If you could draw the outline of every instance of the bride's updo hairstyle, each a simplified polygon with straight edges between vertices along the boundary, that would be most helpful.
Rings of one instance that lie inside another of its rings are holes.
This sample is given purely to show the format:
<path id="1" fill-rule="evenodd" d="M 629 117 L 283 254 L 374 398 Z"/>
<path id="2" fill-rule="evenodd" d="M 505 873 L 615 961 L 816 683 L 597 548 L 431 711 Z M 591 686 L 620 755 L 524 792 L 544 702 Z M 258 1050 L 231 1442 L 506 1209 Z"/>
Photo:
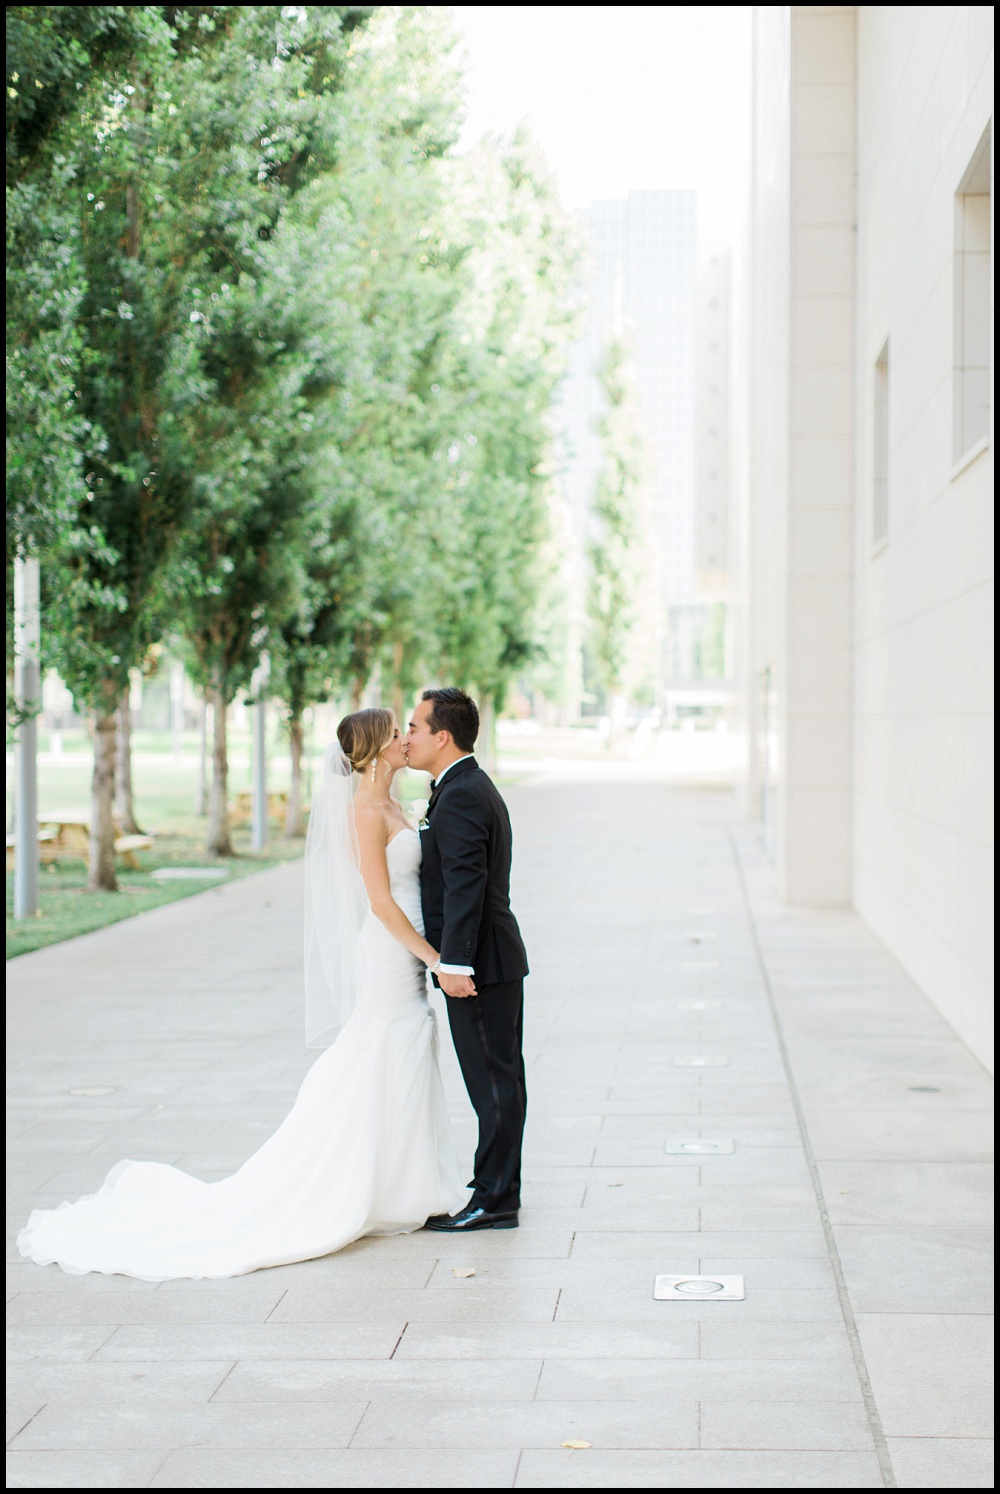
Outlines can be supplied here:
<path id="1" fill-rule="evenodd" d="M 396 727 L 395 718 L 390 710 L 382 708 L 368 708 L 354 712 L 343 719 L 338 725 L 337 734 L 340 745 L 355 772 L 362 773 L 392 740 Z"/>

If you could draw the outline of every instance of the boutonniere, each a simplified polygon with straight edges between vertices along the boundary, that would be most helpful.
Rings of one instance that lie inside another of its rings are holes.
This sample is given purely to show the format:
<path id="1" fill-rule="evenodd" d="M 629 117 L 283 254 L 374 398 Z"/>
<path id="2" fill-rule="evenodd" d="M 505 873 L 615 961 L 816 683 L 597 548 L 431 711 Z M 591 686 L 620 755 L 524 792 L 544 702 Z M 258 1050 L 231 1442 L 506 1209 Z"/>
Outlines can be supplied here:
<path id="1" fill-rule="evenodd" d="M 418 832 L 422 832 L 429 828 L 429 819 L 425 813 L 418 821 Z"/>
<path id="2" fill-rule="evenodd" d="M 428 817 L 429 805 L 428 801 L 424 800 L 419 800 L 414 802 L 413 809 L 418 817 L 417 825 L 418 833 L 423 831 L 429 827 L 429 821 Z"/>

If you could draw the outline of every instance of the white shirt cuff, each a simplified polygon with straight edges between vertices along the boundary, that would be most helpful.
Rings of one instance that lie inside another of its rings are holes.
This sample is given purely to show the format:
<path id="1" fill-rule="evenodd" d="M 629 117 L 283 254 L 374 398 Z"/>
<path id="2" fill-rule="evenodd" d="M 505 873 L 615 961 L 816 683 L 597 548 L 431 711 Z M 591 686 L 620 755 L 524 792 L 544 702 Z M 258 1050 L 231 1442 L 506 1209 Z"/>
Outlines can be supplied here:
<path id="1" fill-rule="evenodd" d="M 435 973 L 440 974 L 460 975 L 471 976 L 474 974 L 474 967 L 445 964 L 439 962 L 435 968 Z"/>

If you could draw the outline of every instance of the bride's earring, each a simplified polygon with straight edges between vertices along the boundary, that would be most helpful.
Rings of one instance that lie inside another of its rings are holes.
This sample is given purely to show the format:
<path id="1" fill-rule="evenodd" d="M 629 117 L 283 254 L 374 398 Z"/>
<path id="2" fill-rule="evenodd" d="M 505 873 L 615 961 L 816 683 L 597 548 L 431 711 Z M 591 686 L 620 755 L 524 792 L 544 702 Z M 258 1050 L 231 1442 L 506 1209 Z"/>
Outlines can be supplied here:
<path id="1" fill-rule="evenodd" d="M 373 784 L 376 777 L 377 764 L 378 760 L 376 756 L 371 762 L 371 777 Z"/>

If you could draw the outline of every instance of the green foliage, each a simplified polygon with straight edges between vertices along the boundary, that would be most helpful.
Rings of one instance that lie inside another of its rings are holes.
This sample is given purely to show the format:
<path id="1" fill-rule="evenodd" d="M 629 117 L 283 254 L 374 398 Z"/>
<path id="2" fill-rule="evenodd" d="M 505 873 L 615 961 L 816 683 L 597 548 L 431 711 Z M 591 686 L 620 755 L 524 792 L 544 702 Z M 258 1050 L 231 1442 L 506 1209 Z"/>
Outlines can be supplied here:
<path id="1" fill-rule="evenodd" d="M 408 691 L 427 675 L 462 682 L 495 701 L 538 650 L 538 609 L 548 566 L 548 413 L 568 335 L 574 245 L 542 166 L 525 136 L 455 157 L 461 91 L 445 7 L 14 7 L 9 11 L 8 230 L 9 320 L 8 557 L 21 546 L 42 553 L 45 646 L 78 700 L 106 710 L 160 639 L 182 635 L 192 673 L 228 701 L 246 682 L 263 646 L 294 721 L 309 703 L 361 688 L 377 666 L 385 685 Z"/>
<path id="2" fill-rule="evenodd" d="M 642 486 L 644 475 L 644 451 L 637 396 L 629 371 L 628 348 L 618 337 L 609 342 L 598 374 L 605 407 L 597 425 L 602 444 L 602 460 L 592 505 L 596 532 L 588 548 L 591 567 L 588 595 L 588 610 L 591 627 L 590 647 L 598 678 L 607 691 L 620 694 L 627 684 L 630 641 L 639 616 L 643 562 Z"/>

